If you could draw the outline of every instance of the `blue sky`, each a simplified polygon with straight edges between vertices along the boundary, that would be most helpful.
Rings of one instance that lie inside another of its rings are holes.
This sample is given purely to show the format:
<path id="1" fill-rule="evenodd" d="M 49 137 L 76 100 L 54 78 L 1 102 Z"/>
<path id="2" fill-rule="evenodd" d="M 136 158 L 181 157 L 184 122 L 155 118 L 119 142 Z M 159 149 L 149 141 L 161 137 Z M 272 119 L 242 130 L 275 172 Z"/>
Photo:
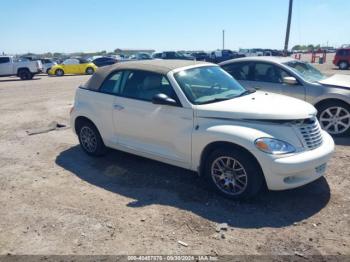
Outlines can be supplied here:
<path id="1" fill-rule="evenodd" d="M 37 52 L 64 52 L 112 50 L 116 48 L 150 48 L 158 50 L 214 50 L 221 47 L 222 43 L 221 36 L 223 28 L 226 32 L 226 47 L 231 49 L 261 47 L 283 49 L 289 0 L 104 0 L 61 0 L 57 1 L 47 0 L 0 0 L 0 52 L 12 53 Z M 294 0 L 293 18 L 291 32 L 290 47 L 296 44 L 321 44 L 338 45 L 350 43 L 350 0 Z"/>

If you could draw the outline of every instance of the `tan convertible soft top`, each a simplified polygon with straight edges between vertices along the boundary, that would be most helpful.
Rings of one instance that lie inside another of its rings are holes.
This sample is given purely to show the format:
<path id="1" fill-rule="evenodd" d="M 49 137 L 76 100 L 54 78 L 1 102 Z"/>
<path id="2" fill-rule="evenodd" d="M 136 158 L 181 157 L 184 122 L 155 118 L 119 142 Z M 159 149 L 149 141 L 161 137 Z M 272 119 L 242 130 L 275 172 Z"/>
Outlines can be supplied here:
<path id="1" fill-rule="evenodd" d="M 114 71 L 121 70 L 140 70 L 152 72 L 162 74 L 164 75 L 171 71 L 175 69 L 193 65 L 198 65 L 203 64 L 212 65 L 212 64 L 200 61 L 184 60 L 142 60 L 138 61 L 131 61 L 118 63 L 110 66 L 99 68 L 85 85 L 84 88 L 92 90 L 98 90 L 102 83 L 108 75 Z"/>

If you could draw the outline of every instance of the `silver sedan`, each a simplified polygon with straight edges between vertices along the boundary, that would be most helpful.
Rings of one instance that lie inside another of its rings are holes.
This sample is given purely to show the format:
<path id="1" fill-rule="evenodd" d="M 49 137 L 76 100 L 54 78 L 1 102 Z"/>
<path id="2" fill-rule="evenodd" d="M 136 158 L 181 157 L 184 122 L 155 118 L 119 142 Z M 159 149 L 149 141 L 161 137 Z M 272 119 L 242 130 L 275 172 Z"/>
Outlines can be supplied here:
<path id="1" fill-rule="evenodd" d="M 319 121 L 323 129 L 335 136 L 339 136 L 350 135 L 350 75 L 336 75 L 329 77 L 324 75 L 310 64 L 305 62 L 286 57 L 247 57 L 226 61 L 219 64 L 224 69 L 243 85 L 248 89 L 260 89 L 266 91 L 287 95 L 304 100 L 312 104 L 317 108 Z"/>

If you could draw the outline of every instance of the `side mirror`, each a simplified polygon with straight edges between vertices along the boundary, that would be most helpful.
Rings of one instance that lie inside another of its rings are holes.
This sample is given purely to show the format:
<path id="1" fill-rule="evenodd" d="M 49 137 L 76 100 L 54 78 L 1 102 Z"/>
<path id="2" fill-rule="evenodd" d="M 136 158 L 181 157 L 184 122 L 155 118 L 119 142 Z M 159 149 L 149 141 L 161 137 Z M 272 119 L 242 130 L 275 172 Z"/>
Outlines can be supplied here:
<path id="1" fill-rule="evenodd" d="M 297 85 L 298 83 L 298 82 L 295 77 L 284 77 L 283 79 L 283 83 L 290 85 Z"/>
<path id="2" fill-rule="evenodd" d="M 159 93 L 161 94 L 156 94 L 152 99 L 152 103 L 154 104 L 165 105 L 176 106 L 178 105 L 176 101 L 165 94 Z"/>

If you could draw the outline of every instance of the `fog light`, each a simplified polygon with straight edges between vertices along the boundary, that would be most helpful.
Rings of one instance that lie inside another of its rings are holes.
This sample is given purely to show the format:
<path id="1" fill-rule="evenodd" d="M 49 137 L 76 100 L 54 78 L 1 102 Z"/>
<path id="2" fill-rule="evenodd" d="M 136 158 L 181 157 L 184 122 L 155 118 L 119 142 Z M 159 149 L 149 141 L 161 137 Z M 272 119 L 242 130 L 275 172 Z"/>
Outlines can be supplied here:
<path id="1" fill-rule="evenodd" d="M 295 182 L 296 178 L 295 176 L 290 176 L 283 179 L 285 180 L 282 180 L 286 183 L 293 183 L 294 180 Z"/>

